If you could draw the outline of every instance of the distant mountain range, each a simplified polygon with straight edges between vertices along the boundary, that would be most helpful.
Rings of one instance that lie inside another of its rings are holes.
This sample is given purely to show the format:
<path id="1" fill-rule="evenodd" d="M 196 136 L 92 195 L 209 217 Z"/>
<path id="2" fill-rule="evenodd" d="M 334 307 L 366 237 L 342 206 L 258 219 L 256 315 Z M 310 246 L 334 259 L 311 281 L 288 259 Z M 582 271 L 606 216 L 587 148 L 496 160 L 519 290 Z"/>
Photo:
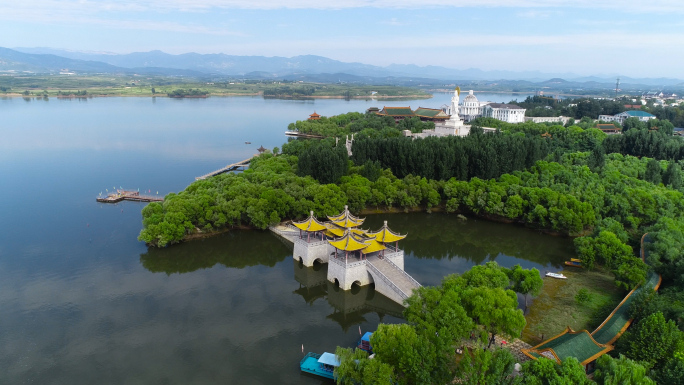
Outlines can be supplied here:
<path id="1" fill-rule="evenodd" d="M 413 84 L 440 84 L 461 81 L 519 81 L 524 84 L 545 84 L 554 88 L 559 86 L 609 89 L 614 86 L 616 77 L 583 77 L 570 73 L 545 73 L 537 71 L 516 72 L 512 71 L 485 71 L 477 69 L 460 70 L 443 67 L 394 64 L 384 67 L 358 63 L 348 63 L 313 55 L 306 55 L 291 57 L 240 56 L 223 54 L 205 54 L 189 53 L 177 55 L 168 54 L 161 51 L 139 52 L 127 54 L 94 53 L 42 48 L 0 48 L 0 71 L 27 71 L 37 73 L 54 73 L 64 69 L 77 72 L 94 73 L 130 73 L 204 77 L 266 78 L 333 82 L 337 81 L 371 83 L 375 82 Z M 621 77 L 621 88 L 639 89 L 646 87 L 654 89 L 684 87 L 684 80 L 667 78 L 637 78 Z"/>

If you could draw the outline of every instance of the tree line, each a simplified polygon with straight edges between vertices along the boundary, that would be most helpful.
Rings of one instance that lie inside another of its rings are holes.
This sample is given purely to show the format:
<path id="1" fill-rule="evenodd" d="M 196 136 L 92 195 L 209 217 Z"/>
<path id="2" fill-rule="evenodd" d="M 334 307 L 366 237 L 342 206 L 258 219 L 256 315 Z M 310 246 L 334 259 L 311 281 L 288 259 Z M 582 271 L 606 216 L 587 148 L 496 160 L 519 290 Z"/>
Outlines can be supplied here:
<path id="1" fill-rule="evenodd" d="M 585 235 L 574 240 L 577 252 L 588 268 L 602 265 L 614 273 L 616 285 L 629 289 L 644 282 L 648 267 L 636 255 L 641 235 L 650 231 L 648 262 L 663 276 L 661 291 L 634 302 L 634 326 L 620 339 L 618 352 L 625 357 L 601 358 L 596 378 L 598 383 L 609 383 L 626 371 L 636 374 L 620 383 L 650 383 L 647 374 L 666 384 L 684 377 L 684 343 L 681 320 L 684 313 L 684 262 L 682 255 L 684 232 L 681 163 L 666 148 L 676 147 L 678 139 L 647 127 L 633 127 L 625 132 L 625 144 L 618 146 L 606 135 L 592 128 L 524 124 L 513 126 L 502 125 L 498 134 L 483 134 L 476 129 L 469 138 L 447 138 L 411 141 L 382 135 L 359 135 L 350 161 L 342 144 L 331 138 L 320 141 L 294 141 L 283 145 L 283 155 L 264 154 L 253 160 L 250 169 L 240 174 L 226 174 L 193 183 L 180 193 L 168 195 L 164 202 L 148 204 L 143 210 L 143 227 L 139 239 L 156 246 L 162 246 L 182 240 L 188 234 L 233 226 L 249 226 L 263 229 L 284 219 L 304 218 L 311 209 L 317 216 L 330 215 L 340 211 L 346 203 L 354 213 L 369 207 L 443 207 L 448 211 L 506 220 L 570 235 Z M 574 383 L 579 364 L 570 360 L 559 366 L 543 359 L 524 364 L 522 377 L 537 383 Z M 467 378 L 491 375 L 505 384 L 509 377 L 491 365 L 506 354 L 482 352 L 470 356 L 471 363 L 460 375 Z M 419 383 L 426 374 L 421 368 L 443 362 L 436 350 L 428 350 L 431 363 L 422 361 L 409 365 L 398 356 L 386 359 L 401 377 Z M 432 334 L 404 328 L 387 332 L 389 342 L 399 343 L 393 332 L 411 341 L 431 341 L 430 349 L 447 349 L 444 341 L 426 340 Z M 485 158 L 495 165 L 470 166 L 471 159 L 456 173 L 456 154 L 468 152 L 472 158 Z M 483 327 L 483 321 L 467 311 L 467 299 L 459 297 L 467 288 L 461 285 L 454 295 L 441 288 L 441 295 L 456 296 L 468 319 Z M 531 144 L 539 144 L 539 160 L 524 152 Z M 455 367 L 445 367 L 441 379 L 457 372 Z M 431 328 L 431 321 L 421 321 L 421 327 Z M 394 153 L 404 154 L 411 162 L 406 162 Z M 435 164 L 445 162 L 451 167 L 438 168 Z M 628 154 L 610 153 L 615 147 Z M 468 368 L 478 368 L 476 372 L 464 371 Z M 370 129 L 376 133 L 388 128 Z M 654 154 L 657 160 L 643 155 Z"/>

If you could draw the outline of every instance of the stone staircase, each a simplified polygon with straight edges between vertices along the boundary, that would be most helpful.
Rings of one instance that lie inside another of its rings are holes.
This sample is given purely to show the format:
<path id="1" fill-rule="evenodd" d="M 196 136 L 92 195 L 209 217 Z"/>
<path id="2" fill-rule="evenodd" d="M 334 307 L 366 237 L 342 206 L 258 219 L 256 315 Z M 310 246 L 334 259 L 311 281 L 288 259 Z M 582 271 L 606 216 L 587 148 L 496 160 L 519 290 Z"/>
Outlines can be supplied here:
<path id="1" fill-rule="evenodd" d="M 376 285 L 376 290 L 382 290 L 379 286 L 383 283 L 403 299 L 408 298 L 412 293 L 414 289 L 421 287 L 421 285 L 407 273 L 389 260 L 375 256 L 367 258 L 369 259 L 367 260 L 369 271 L 372 275 L 378 275 L 381 282 L 378 282 L 378 277 L 374 277 Z M 385 292 L 384 295 L 388 296 Z"/>

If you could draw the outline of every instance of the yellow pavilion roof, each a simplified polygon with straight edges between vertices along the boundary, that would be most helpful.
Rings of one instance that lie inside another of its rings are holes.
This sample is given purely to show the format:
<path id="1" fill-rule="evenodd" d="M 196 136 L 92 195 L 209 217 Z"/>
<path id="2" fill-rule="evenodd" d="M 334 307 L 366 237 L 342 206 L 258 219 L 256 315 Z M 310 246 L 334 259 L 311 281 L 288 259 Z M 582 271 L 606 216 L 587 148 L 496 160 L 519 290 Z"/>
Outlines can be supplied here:
<path id="1" fill-rule="evenodd" d="M 313 211 L 311 211 L 309 218 L 303 221 L 299 222 L 293 222 L 293 225 L 301 230 L 309 232 L 313 232 L 325 230 L 328 228 L 313 216 Z"/>
<path id="2" fill-rule="evenodd" d="M 361 251 L 365 254 L 368 254 L 386 249 L 386 247 L 381 243 L 376 240 L 372 240 L 371 244 Z"/>
<path id="3" fill-rule="evenodd" d="M 355 251 L 364 249 L 371 245 L 373 241 L 372 239 L 367 239 L 354 234 L 354 233 L 347 231 L 342 237 L 328 242 L 335 248 L 340 250 L 351 251 Z"/>
<path id="4" fill-rule="evenodd" d="M 329 220 L 334 223 L 338 226 L 346 228 L 359 226 L 364 223 L 365 218 L 359 218 L 351 214 L 348 209 L 346 205 L 344 210 L 341 214 L 334 216 L 328 216 Z"/>
<path id="5" fill-rule="evenodd" d="M 403 239 L 408 235 L 401 235 L 389 229 L 387 225 L 387 221 L 384 221 L 384 224 L 382 228 L 376 232 L 368 232 L 368 236 L 375 238 L 378 242 L 387 243 L 395 242 Z"/>

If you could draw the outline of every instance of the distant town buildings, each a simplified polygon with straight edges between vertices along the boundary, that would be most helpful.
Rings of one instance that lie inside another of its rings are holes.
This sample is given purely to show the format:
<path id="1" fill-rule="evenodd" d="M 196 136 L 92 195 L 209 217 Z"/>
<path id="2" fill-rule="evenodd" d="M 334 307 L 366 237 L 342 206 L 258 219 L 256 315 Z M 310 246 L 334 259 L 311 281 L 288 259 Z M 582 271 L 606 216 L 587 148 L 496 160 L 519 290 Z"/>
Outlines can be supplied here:
<path id="1" fill-rule="evenodd" d="M 599 115 L 598 120 L 601 121 L 610 122 L 614 121 L 622 124 L 626 119 L 631 117 L 635 117 L 644 122 L 656 118 L 655 116 L 647 112 L 638 110 L 630 110 L 614 115 Z"/>
<path id="2" fill-rule="evenodd" d="M 375 107 L 368 108 L 367 112 L 374 113 L 380 116 L 388 116 L 394 118 L 395 122 L 398 122 L 404 119 L 409 118 L 416 117 L 423 121 L 443 122 L 451 118 L 443 110 L 439 109 L 428 108 L 420 107 L 414 111 L 410 106 L 406 107 L 385 107 L 381 110 Z"/>
<path id="3" fill-rule="evenodd" d="M 520 107 L 516 105 L 487 102 L 480 102 L 471 89 L 468 94 L 458 106 L 458 115 L 464 122 L 468 122 L 478 117 L 490 117 L 510 123 L 519 123 L 524 121 L 526 109 Z M 449 115 L 454 115 L 454 109 L 451 105 L 445 108 L 445 113 Z"/>
<path id="4" fill-rule="evenodd" d="M 482 116 L 494 118 L 509 123 L 520 123 L 524 122 L 525 114 L 526 109 L 516 105 L 499 103 L 490 103 L 482 107 Z"/>
<path id="5" fill-rule="evenodd" d="M 525 116 L 524 121 L 528 122 L 539 123 L 556 123 L 560 122 L 561 124 L 566 125 L 569 121 L 572 118 L 564 116 L 559 116 L 557 117 L 526 117 Z"/>
<path id="6" fill-rule="evenodd" d="M 613 124 L 598 124 L 597 123 L 596 128 L 607 134 L 618 134 L 622 131 Z"/>

